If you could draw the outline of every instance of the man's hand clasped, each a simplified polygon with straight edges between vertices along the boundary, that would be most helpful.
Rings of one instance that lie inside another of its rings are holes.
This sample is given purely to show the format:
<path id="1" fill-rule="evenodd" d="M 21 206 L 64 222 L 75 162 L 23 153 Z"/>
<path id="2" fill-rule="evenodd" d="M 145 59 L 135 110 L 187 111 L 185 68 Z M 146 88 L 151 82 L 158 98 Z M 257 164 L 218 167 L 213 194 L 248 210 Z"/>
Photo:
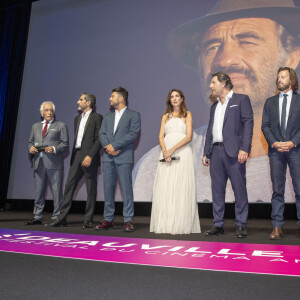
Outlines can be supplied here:
<path id="1" fill-rule="evenodd" d="M 279 141 L 281 142 L 277 142 L 273 143 L 272 147 L 276 149 L 279 152 L 289 152 L 294 146 L 295 148 L 295 144 L 291 141 L 283 142 Z"/>
<path id="2" fill-rule="evenodd" d="M 51 146 L 49 146 L 45 148 L 45 152 L 50 154 L 54 153 L 54 148 Z M 38 149 L 36 147 L 32 146 L 31 146 L 29 150 L 30 153 L 33 154 L 37 153 L 38 151 Z"/>
<path id="3" fill-rule="evenodd" d="M 106 146 L 105 149 L 105 150 L 109 155 L 116 156 L 120 153 L 121 150 L 119 150 L 115 151 L 114 147 L 110 144 Z"/>

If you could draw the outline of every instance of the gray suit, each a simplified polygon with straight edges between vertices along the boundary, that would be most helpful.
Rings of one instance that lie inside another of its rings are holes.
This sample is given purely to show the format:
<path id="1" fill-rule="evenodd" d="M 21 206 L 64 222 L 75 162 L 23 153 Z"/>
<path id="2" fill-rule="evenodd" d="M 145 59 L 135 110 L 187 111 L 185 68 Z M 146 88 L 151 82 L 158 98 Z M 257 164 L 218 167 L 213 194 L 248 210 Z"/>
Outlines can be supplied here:
<path id="1" fill-rule="evenodd" d="M 38 220 L 42 220 L 43 216 L 42 212 L 44 207 L 45 201 L 44 197 L 48 178 L 50 182 L 53 195 L 54 205 L 54 210 L 52 215 L 52 219 L 56 219 L 60 212 L 62 193 L 63 156 L 63 152 L 68 149 L 69 145 L 68 129 L 65 123 L 54 120 L 49 126 L 44 138 L 42 136 L 43 123 L 39 122 L 35 123 L 32 127 L 28 145 L 28 150 L 32 147 L 49 146 L 55 147 L 55 153 L 45 153 L 47 152 L 35 153 L 33 156 L 33 168 L 35 172 L 35 184 L 36 188 L 35 192 L 34 219 Z"/>
<path id="2" fill-rule="evenodd" d="M 113 222 L 115 208 L 114 199 L 115 188 L 117 177 L 119 177 L 123 198 L 123 215 L 125 223 L 132 221 L 134 213 L 132 181 L 132 168 L 134 160 L 133 155 L 134 147 L 134 143 L 137 138 L 140 131 L 141 122 L 139 113 L 126 108 L 122 116 L 114 133 L 115 112 L 108 113 L 104 118 L 99 134 L 99 138 L 103 148 L 110 144 L 114 147 L 115 151 L 121 150 L 117 156 L 110 155 L 104 151 L 103 160 L 104 184 L 105 203 L 104 210 L 104 219 L 110 222 Z"/>

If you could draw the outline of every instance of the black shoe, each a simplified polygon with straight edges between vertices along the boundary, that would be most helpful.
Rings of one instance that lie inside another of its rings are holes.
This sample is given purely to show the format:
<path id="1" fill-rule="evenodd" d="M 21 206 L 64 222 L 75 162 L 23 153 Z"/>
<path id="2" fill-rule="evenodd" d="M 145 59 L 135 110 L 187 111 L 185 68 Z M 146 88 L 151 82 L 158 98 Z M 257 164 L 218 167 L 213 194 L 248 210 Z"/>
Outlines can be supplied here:
<path id="1" fill-rule="evenodd" d="M 41 220 L 33 219 L 28 221 L 27 221 L 23 224 L 28 225 L 41 225 L 42 223 L 42 221 Z"/>
<path id="2" fill-rule="evenodd" d="M 247 237 L 247 232 L 245 227 L 243 226 L 236 226 L 236 237 L 239 238 L 243 238 Z"/>
<path id="3" fill-rule="evenodd" d="M 224 230 L 223 227 L 213 226 L 211 229 L 205 232 L 205 236 L 212 236 L 214 235 L 218 236 L 222 234 L 224 234 Z"/>
<path id="4" fill-rule="evenodd" d="M 67 224 L 65 220 L 57 219 L 53 220 L 52 223 L 46 224 L 44 225 L 47 227 L 60 227 L 67 226 Z"/>
<path id="5" fill-rule="evenodd" d="M 84 221 L 82 228 L 83 229 L 92 228 L 92 222 L 90 221 Z"/>

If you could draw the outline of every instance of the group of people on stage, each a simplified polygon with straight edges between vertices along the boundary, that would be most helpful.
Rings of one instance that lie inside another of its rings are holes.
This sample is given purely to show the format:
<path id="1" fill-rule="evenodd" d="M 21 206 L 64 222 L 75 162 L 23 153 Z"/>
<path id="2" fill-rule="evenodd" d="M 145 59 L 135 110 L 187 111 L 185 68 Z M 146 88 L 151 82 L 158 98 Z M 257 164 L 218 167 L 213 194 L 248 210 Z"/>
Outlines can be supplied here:
<path id="1" fill-rule="evenodd" d="M 67 216 L 71 206 L 74 192 L 80 179 L 85 175 L 88 196 L 86 206 L 83 228 L 92 228 L 97 189 L 97 173 L 100 162 L 100 147 L 104 147 L 103 163 L 105 204 L 104 205 L 104 220 L 96 226 L 97 230 L 113 228 L 114 209 L 114 194 L 117 177 L 119 177 L 123 198 L 124 232 L 134 232 L 132 220 L 134 213 L 132 183 L 132 174 L 134 143 L 140 131 L 140 114 L 127 108 L 128 93 L 123 87 L 113 89 L 109 102 L 115 110 L 104 117 L 92 111 L 97 100 L 93 94 L 82 94 L 77 104 L 82 113 L 74 119 L 74 141 L 71 158 L 71 165 L 63 197 L 62 190 L 63 153 L 68 147 L 68 130 L 64 123 L 54 120 L 55 105 L 51 102 L 44 102 L 41 106 L 41 113 L 44 120 L 33 125 L 29 141 L 29 152 L 33 155 L 36 185 L 36 193 L 33 219 L 25 223 L 26 225 L 42 224 L 45 190 L 48 177 L 52 188 L 54 204 L 51 227 L 65 225 Z M 211 74 L 210 91 L 211 108 L 202 161 L 203 165 L 210 167 L 211 183 L 213 202 L 213 227 L 205 232 L 205 236 L 219 235 L 224 233 L 225 190 L 229 178 L 234 192 L 235 200 L 236 237 L 241 238 L 247 237 L 248 199 L 246 183 L 246 162 L 250 154 L 253 132 L 253 111 L 248 95 L 234 93 L 230 76 L 223 71 Z M 161 150 L 154 182 L 150 231 L 157 233 L 186 234 L 201 233 L 196 194 L 195 172 L 197 168 L 193 146 L 193 135 L 192 114 L 187 110 L 185 97 L 181 90 L 172 89 L 167 96 L 166 109 L 162 117 L 159 138 Z M 276 83 L 278 94 L 267 99 L 264 106 L 261 128 L 269 146 L 269 158 L 273 188 L 272 203 L 272 221 L 273 229 L 269 239 L 280 239 L 282 235 L 286 170 L 288 165 L 290 170 L 296 201 L 298 223 L 300 227 L 300 97 L 297 93 L 298 81 L 295 71 L 288 67 L 281 67 L 278 71 Z"/>
<path id="2" fill-rule="evenodd" d="M 82 93 L 77 103 L 79 111 L 82 111 L 81 115 L 76 116 L 74 122 L 74 140 L 71 157 L 70 167 L 63 195 L 62 190 L 63 152 L 68 149 L 69 142 L 67 125 L 54 119 L 55 105 L 49 101 L 43 102 L 40 109 L 44 121 L 33 124 L 28 146 L 30 154 L 32 155 L 35 174 L 35 183 L 36 187 L 33 219 L 24 223 L 28 225 L 42 224 L 44 206 L 45 202 L 44 196 L 48 178 L 50 183 L 54 200 L 54 210 L 51 218 L 52 222 L 45 225 L 51 227 L 65 226 L 67 222 L 67 216 L 70 210 L 74 193 L 81 178 L 85 176 L 87 192 L 87 198 L 84 219 L 82 228 L 92 228 L 97 192 L 97 176 L 100 163 L 100 153 L 101 145 L 105 149 L 103 157 L 104 189 L 105 198 L 104 219 L 96 228 L 97 230 L 106 229 L 113 227 L 114 209 L 114 196 L 117 177 L 119 178 L 124 202 L 123 211 L 125 232 L 134 232 L 134 227 L 132 221 L 134 210 L 132 184 L 132 172 L 134 143 L 140 131 L 140 114 L 127 108 L 128 91 L 122 87 L 113 89 L 109 101 L 115 112 L 108 113 L 105 117 L 93 111 L 96 103 L 96 97 L 90 93 Z"/>

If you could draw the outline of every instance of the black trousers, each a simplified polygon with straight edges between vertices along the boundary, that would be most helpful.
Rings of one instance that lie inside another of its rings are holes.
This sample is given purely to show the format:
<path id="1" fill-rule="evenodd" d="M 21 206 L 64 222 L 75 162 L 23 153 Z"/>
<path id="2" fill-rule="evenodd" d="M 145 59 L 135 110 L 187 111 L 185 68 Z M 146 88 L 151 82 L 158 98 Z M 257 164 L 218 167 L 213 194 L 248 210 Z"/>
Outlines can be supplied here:
<path id="1" fill-rule="evenodd" d="M 84 221 L 92 221 L 93 219 L 95 207 L 97 192 L 97 182 L 98 166 L 92 161 L 90 167 L 82 167 L 81 164 L 82 162 L 80 150 L 77 150 L 75 154 L 72 164 L 69 171 L 67 181 L 65 187 L 61 210 L 60 214 L 58 218 L 62 220 L 66 221 L 67 215 L 71 208 L 74 193 L 81 178 L 85 176 L 87 192 L 87 197 Z"/>

